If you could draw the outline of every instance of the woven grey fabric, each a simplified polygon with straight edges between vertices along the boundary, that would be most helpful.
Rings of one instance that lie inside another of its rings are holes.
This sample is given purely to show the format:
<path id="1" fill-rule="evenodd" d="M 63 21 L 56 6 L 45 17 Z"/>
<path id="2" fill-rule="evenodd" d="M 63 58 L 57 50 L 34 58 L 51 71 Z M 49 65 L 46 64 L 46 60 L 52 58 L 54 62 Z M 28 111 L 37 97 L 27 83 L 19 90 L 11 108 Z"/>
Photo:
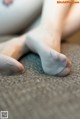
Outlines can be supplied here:
<path id="1" fill-rule="evenodd" d="M 78 44 L 74 44 L 75 40 L 72 44 L 71 40 L 70 42 L 67 42 L 62 45 L 62 50 L 64 54 L 65 54 L 72 60 L 73 64 L 73 68 L 72 72 L 69 76 L 65 77 L 57 77 L 51 76 L 44 74 L 44 73 L 41 66 L 40 58 L 35 54 L 30 53 L 22 58 L 21 61 L 24 64 L 25 68 L 25 73 L 22 75 L 16 76 L 12 76 L 8 77 L 6 76 L 4 77 L 0 76 L 0 111 L 6 110 L 9 111 L 9 119 L 80 119 L 80 47 L 78 42 Z M 1 38 L 1 42 L 2 41 L 9 38 L 5 37 L 5 39 L 3 38 Z M 78 40 L 80 37 L 80 36 L 78 36 Z"/>

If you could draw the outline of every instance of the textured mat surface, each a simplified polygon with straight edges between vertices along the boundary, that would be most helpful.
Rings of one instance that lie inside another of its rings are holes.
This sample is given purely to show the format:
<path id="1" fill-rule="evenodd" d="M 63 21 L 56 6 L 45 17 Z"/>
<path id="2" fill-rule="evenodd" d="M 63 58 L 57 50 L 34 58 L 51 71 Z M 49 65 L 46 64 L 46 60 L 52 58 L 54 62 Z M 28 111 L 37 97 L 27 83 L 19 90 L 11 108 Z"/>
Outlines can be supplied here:
<path id="1" fill-rule="evenodd" d="M 76 42 L 69 41 L 71 42 L 64 43 L 62 46 L 62 51 L 72 60 L 73 64 L 73 68 L 72 72 L 69 76 L 61 78 L 59 77 L 57 77 L 45 75 L 42 69 L 40 60 L 38 56 L 34 54 L 31 53 L 22 58 L 21 61 L 25 66 L 25 73 L 22 75 L 16 76 L 4 77 L 0 76 L 0 109 L 1 111 L 5 110 L 9 111 L 9 119 L 80 119 L 80 45 L 79 43 L 73 44 Z M 5 38 L 1 38 L 1 42 L 2 41 L 9 38 L 7 37 Z M 77 36 L 79 40 L 80 36 Z"/>

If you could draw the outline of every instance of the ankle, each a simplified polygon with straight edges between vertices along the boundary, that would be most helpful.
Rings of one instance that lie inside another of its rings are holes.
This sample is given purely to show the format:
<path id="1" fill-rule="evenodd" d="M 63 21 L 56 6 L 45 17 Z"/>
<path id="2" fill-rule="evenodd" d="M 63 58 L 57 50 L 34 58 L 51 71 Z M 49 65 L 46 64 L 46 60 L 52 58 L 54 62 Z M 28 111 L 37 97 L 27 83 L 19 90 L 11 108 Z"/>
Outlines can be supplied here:
<path id="1" fill-rule="evenodd" d="M 60 29 L 56 27 L 53 28 L 51 25 L 47 24 L 41 24 L 39 27 L 44 31 L 46 31 L 44 32 L 48 34 L 53 38 L 57 36 L 57 39 L 55 40 L 59 40 L 60 42 L 62 33 L 61 27 Z"/>
<path id="2" fill-rule="evenodd" d="M 9 41 L 12 45 L 13 43 L 13 48 L 15 49 L 16 53 L 14 54 L 17 54 L 18 59 L 17 57 L 18 60 L 22 55 L 22 54 L 26 54 L 24 53 L 28 51 L 27 50 L 25 46 L 25 37 L 23 35 L 21 36 L 16 37 Z"/>
<path id="3" fill-rule="evenodd" d="M 40 26 L 43 31 L 44 33 L 45 31 L 45 35 L 50 37 L 48 37 L 49 39 L 48 40 L 51 45 L 50 47 L 59 52 L 61 51 L 60 42 L 61 44 L 61 30 L 60 30 L 56 28 L 52 29 L 46 25 L 47 26 Z"/>
<path id="4" fill-rule="evenodd" d="M 57 32 L 57 33 L 61 34 L 62 32 L 63 23 L 62 22 L 58 22 L 54 20 L 55 21 L 45 20 L 47 21 L 42 20 L 41 22 L 41 26 L 45 27 L 45 28 L 49 30 L 47 31 L 50 31 L 53 35 L 53 31 Z"/>
<path id="5" fill-rule="evenodd" d="M 20 49 L 22 53 L 23 54 L 27 53 L 29 51 L 28 46 L 27 48 L 25 44 L 26 36 L 25 34 L 23 35 L 17 38 L 19 39 L 17 40 L 18 42 L 19 47 L 20 45 Z"/>

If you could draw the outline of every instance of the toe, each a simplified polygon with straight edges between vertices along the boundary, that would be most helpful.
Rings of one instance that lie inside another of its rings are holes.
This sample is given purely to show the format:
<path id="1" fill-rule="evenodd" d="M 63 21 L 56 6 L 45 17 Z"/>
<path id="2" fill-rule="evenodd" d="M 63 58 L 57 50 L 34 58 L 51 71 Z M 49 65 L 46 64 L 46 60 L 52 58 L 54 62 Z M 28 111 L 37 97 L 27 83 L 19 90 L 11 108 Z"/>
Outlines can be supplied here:
<path id="1" fill-rule="evenodd" d="M 24 69 L 23 65 L 16 60 L 8 56 L 4 55 L 0 55 L 0 74 L 3 75 L 11 75 L 20 74 L 24 72 Z"/>
<path id="2" fill-rule="evenodd" d="M 43 55 L 45 56 L 41 58 L 42 64 L 43 69 L 46 74 L 58 76 L 65 76 L 69 74 L 71 70 L 71 63 L 69 59 L 64 55 L 52 49 L 48 49 L 48 51 L 46 50 L 48 52 Z M 46 54 L 48 55 L 45 55 Z"/>
<path id="3" fill-rule="evenodd" d="M 67 63 L 65 68 L 60 72 L 57 74 L 55 75 L 58 76 L 66 76 L 70 74 L 72 66 L 71 61 L 68 59 L 67 58 Z"/>
<path id="4" fill-rule="evenodd" d="M 64 70 L 57 74 L 55 75 L 58 76 L 62 76 L 60 77 L 65 76 L 66 76 L 70 74 L 71 70 L 70 68 L 66 67 Z"/>

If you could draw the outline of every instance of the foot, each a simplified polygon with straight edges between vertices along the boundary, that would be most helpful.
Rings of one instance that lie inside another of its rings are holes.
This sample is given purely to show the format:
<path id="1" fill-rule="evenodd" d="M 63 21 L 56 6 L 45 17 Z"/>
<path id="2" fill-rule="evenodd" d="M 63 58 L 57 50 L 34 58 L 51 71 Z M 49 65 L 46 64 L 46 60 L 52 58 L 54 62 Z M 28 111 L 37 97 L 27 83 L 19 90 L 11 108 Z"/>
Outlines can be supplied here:
<path id="1" fill-rule="evenodd" d="M 19 36 L 21 37 L 16 37 L 11 39 L 11 40 L 4 42 L 0 43 L 0 53 L 11 57 L 16 59 L 17 60 L 26 52 L 29 50 L 23 46 L 25 45 L 24 42 L 24 36 Z"/>
<path id="2" fill-rule="evenodd" d="M 71 63 L 68 58 L 64 55 L 60 53 L 60 39 L 59 34 L 55 33 L 54 36 L 54 38 L 46 31 L 40 28 L 26 34 L 20 37 L 12 39 L 11 40 L 0 44 L 0 70 L 1 74 L 6 74 L 8 75 L 18 73 L 22 73 L 24 72 L 24 68 L 22 64 L 17 61 L 20 57 L 31 50 L 31 51 L 36 53 L 39 54 L 39 55 L 41 59 L 43 69 L 46 74 L 61 76 L 64 76 L 69 74 L 71 70 Z"/>
<path id="3" fill-rule="evenodd" d="M 8 56 L 1 54 L 0 55 L 0 74 L 3 75 L 11 75 L 22 74 L 24 71 L 24 66 L 16 60 Z"/>
<path id="4" fill-rule="evenodd" d="M 8 6 L 9 5 L 13 3 L 13 0 L 3 0 L 3 3 Z"/>
<path id="5" fill-rule="evenodd" d="M 37 28 L 37 29 L 30 32 L 26 35 L 26 39 L 25 43 L 31 51 L 37 53 L 40 57 L 41 59 L 42 67 L 45 73 L 51 75 L 61 76 L 65 76 L 69 74 L 71 70 L 71 63 L 69 59 L 64 55 L 60 53 L 60 34 L 55 32 L 54 33 L 54 37 L 51 36 L 51 34 L 42 28 Z"/>
<path id="6" fill-rule="evenodd" d="M 23 37 L 17 37 L 19 38 L 14 38 L 9 41 L 1 43 L 0 46 L 0 74 L 3 75 L 7 75 L 18 74 L 22 74 L 24 71 L 24 66 L 18 61 L 16 60 L 20 60 L 19 59 L 24 53 L 25 55 L 25 50 L 27 53 L 28 49 L 24 49 L 24 41 Z"/>

